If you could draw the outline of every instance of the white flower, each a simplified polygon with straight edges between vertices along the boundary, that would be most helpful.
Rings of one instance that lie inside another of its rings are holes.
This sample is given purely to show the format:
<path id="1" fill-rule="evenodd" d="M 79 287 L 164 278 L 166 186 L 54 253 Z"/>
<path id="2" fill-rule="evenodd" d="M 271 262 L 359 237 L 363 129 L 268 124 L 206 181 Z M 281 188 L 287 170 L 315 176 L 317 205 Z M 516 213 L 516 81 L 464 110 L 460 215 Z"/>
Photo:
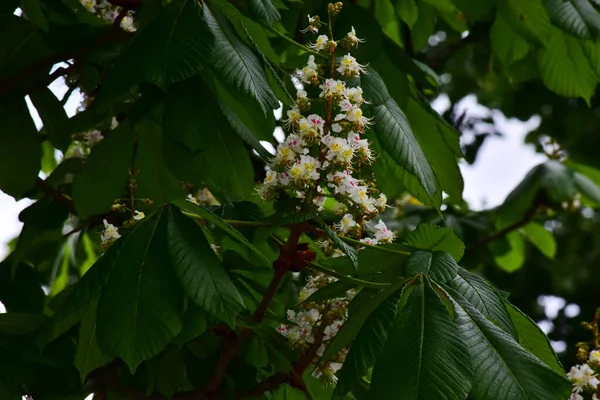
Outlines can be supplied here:
<path id="1" fill-rule="evenodd" d="M 305 174 L 305 170 L 303 164 L 301 163 L 295 163 L 289 168 L 287 172 L 291 180 L 292 180 L 297 184 L 301 183 L 304 179 Z"/>
<path id="2" fill-rule="evenodd" d="M 297 90 L 297 99 L 306 99 L 307 97 L 307 92 L 305 90 L 301 89 Z"/>
<path id="3" fill-rule="evenodd" d="M 588 385 L 596 383 L 597 386 L 596 374 L 593 369 L 587 364 L 583 364 L 581 365 L 573 366 L 567 375 L 574 387 L 574 391 L 578 393 L 584 390 Z"/>
<path id="4" fill-rule="evenodd" d="M 569 400 L 584 400 L 583 396 L 582 396 L 578 393 L 575 392 L 570 395 Z M 595 395 L 594 396 L 595 398 Z"/>
<path id="5" fill-rule="evenodd" d="M 210 246 L 214 253 L 218 255 L 219 253 L 220 247 L 222 247 L 217 245 L 213 243 L 211 244 L 210 245 Z"/>
<path id="6" fill-rule="evenodd" d="M 188 201 L 194 204 L 199 205 L 199 203 L 197 199 L 195 198 L 197 197 L 195 197 L 190 194 L 189 193 L 186 199 Z"/>
<path id="7" fill-rule="evenodd" d="M 386 225 L 382 220 L 378 220 L 380 221 L 374 226 L 376 230 L 375 235 L 376 239 L 380 242 L 385 243 L 392 243 L 396 236 L 394 232 L 389 230 Z"/>
<path id="8" fill-rule="evenodd" d="M 287 326 L 283 324 L 276 328 L 279 333 L 285 337 L 287 337 L 289 332 Z"/>
<path id="9" fill-rule="evenodd" d="M 340 124 L 339 123 L 335 123 L 331 125 L 331 130 L 336 133 L 338 133 L 342 131 L 342 128 Z"/>
<path id="10" fill-rule="evenodd" d="M 354 57 L 347 53 L 342 59 L 339 66 L 336 71 L 346 76 L 357 76 L 361 73 L 364 73 L 365 66 L 359 64 Z"/>
<path id="11" fill-rule="evenodd" d="M 131 16 L 127 15 L 122 19 L 122 20 L 120 25 L 122 29 L 126 31 L 127 32 L 135 32 L 136 28 L 134 24 L 134 20 Z"/>
<path id="12" fill-rule="evenodd" d="M 275 164 L 288 164 L 294 161 L 297 155 L 295 151 L 291 147 L 290 145 L 283 143 L 278 145 L 275 157 Z"/>
<path id="13" fill-rule="evenodd" d="M 333 96 L 340 96 L 344 94 L 346 89 L 346 82 L 329 78 L 324 81 L 324 83 L 319 86 L 321 90 L 320 97 L 329 98 Z"/>
<path id="14" fill-rule="evenodd" d="M 84 158 L 85 154 L 83 149 L 79 143 L 74 143 L 68 150 L 65 156 L 65 158 Z"/>
<path id="15" fill-rule="evenodd" d="M 298 122 L 298 131 L 300 135 L 303 139 L 305 138 L 309 140 L 312 140 L 319 136 L 322 130 L 322 124 L 321 127 L 314 125 L 311 119 L 307 118 L 301 118 Z"/>
<path id="16" fill-rule="evenodd" d="M 318 130 L 321 135 L 323 133 L 324 119 L 319 116 L 320 115 L 314 114 L 310 114 L 307 118 L 314 128 Z"/>
<path id="17" fill-rule="evenodd" d="M 307 155 L 302 155 L 299 162 L 303 166 L 304 172 L 304 180 L 316 180 L 320 178 L 320 174 L 318 172 L 321 164 L 317 159 L 311 156 Z"/>
<path id="18" fill-rule="evenodd" d="M 140 210 L 135 210 L 134 213 L 135 215 L 133 217 L 134 220 L 139 221 L 144 218 L 145 218 L 145 214 L 144 213 L 139 211 Z"/>
<path id="19" fill-rule="evenodd" d="M 311 17 L 309 14 L 308 17 L 309 23 L 308 27 L 300 31 L 302 33 L 306 33 L 310 31 L 312 33 L 318 33 L 317 21 L 317 17 Z"/>
<path id="20" fill-rule="evenodd" d="M 108 223 L 106 219 L 104 219 L 103 222 L 105 229 L 103 233 L 102 234 L 102 245 L 104 245 L 112 241 L 120 238 L 121 236 L 118 232 L 118 228 L 117 228 L 113 225 Z"/>
<path id="21" fill-rule="evenodd" d="M 378 199 L 376 201 L 376 207 L 377 207 L 382 210 L 386 208 L 387 206 L 387 197 L 385 194 L 381 193 Z"/>
<path id="22" fill-rule="evenodd" d="M 349 230 L 357 224 L 352 215 L 347 213 L 342 218 L 339 223 L 334 224 L 335 228 L 339 231 L 343 233 L 348 233 Z"/>
<path id="23" fill-rule="evenodd" d="M 318 73 L 317 71 L 318 67 L 314 60 L 314 55 L 311 55 L 306 66 L 296 72 L 296 74 L 302 82 L 310 84 L 315 82 L 318 78 Z"/>
<path id="24" fill-rule="evenodd" d="M 81 4 L 90 12 L 95 12 L 95 9 L 96 5 L 95 0 L 81 0 Z"/>
<path id="25" fill-rule="evenodd" d="M 293 310 L 287 310 L 287 319 L 290 321 L 295 322 L 296 314 L 297 313 Z"/>
<path id="26" fill-rule="evenodd" d="M 596 367 L 600 366 L 600 351 L 598 350 L 594 350 L 590 352 L 588 361 L 589 365 Z"/>
<path id="27" fill-rule="evenodd" d="M 363 98 L 363 91 L 361 87 L 355 87 L 353 88 L 347 88 L 345 92 L 345 95 L 347 99 L 356 104 L 361 104 L 366 101 Z"/>
<path id="28" fill-rule="evenodd" d="M 358 186 L 353 188 L 350 192 L 350 196 L 353 202 L 354 202 L 362 207 L 364 211 L 369 212 L 373 212 L 376 210 L 373 203 L 373 199 L 368 195 L 368 188 L 365 186 Z M 378 237 L 377 238 L 378 240 L 382 240 Z"/>
<path id="29" fill-rule="evenodd" d="M 354 27 L 352 27 L 350 32 L 347 33 L 346 37 L 350 43 L 355 46 L 358 46 L 358 43 L 364 43 L 365 41 L 365 39 L 359 39 L 356 35 L 356 33 Z"/>
<path id="30" fill-rule="evenodd" d="M 298 107 L 296 106 L 295 106 L 286 112 L 287 118 L 281 121 L 284 123 L 284 126 L 287 130 L 291 127 L 295 127 L 300 119 L 304 117 L 302 115 L 300 112 Z"/>
<path id="31" fill-rule="evenodd" d="M 354 107 L 354 106 L 350 100 L 346 99 L 342 99 L 339 103 L 339 106 L 342 111 L 347 112 L 351 112 Z"/>
<path id="32" fill-rule="evenodd" d="M 317 356 L 322 357 L 324 353 L 325 348 L 325 344 L 322 343 L 317 350 L 316 353 Z"/>
<path id="33" fill-rule="evenodd" d="M 366 237 L 362 239 L 359 240 L 362 242 L 369 245 L 376 245 L 378 244 L 378 240 L 374 238 Z"/>
<path id="34" fill-rule="evenodd" d="M 315 43 L 313 44 L 309 44 L 308 47 L 313 49 L 316 51 L 320 51 L 325 49 L 328 45 L 329 40 L 328 36 L 324 35 L 319 35 L 321 36 L 318 36 Z"/>

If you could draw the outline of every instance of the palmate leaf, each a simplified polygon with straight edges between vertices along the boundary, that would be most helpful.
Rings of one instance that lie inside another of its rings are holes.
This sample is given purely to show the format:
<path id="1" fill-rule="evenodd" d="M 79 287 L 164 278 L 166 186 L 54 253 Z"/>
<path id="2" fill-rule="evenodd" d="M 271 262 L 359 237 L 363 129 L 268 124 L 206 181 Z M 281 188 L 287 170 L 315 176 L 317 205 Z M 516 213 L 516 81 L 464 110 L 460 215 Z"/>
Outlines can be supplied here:
<path id="1" fill-rule="evenodd" d="M 525 38 L 541 45 L 551 47 L 549 40 L 551 25 L 550 20 L 543 3 L 543 0 L 530 0 L 525 2 L 520 0 L 505 0 L 497 3 L 498 12 L 511 27 L 515 31 Z"/>
<path id="2" fill-rule="evenodd" d="M 492 52 L 498 58 L 505 68 L 508 68 L 512 63 L 521 59 L 527 55 L 531 47 L 529 43 L 514 31 L 508 24 L 500 14 L 497 14 L 491 29 L 490 36 Z"/>
<path id="3" fill-rule="evenodd" d="M 551 21 L 556 25 L 576 36 L 587 39 L 591 39 L 592 35 L 582 16 L 571 1 L 553 0 L 545 0 L 544 2 Z"/>
<path id="4" fill-rule="evenodd" d="M 469 396 L 475 400 L 495 400 L 499 399 L 530 400 L 563 399 L 569 396 L 571 388 L 570 383 L 563 372 L 557 372 L 541 361 L 522 347 L 508 334 L 493 324 L 459 294 L 448 288 L 457 316 L 457 324 L 460 328 L 462 336 L 471 354 L 473 365 L 473 386 Z"/>
<path id="5" fill-rule="evenodd" d="M 103 353 L 116 356 L 125 361 L 133 373 L 141 362 L 158 354 L 182 329 L 183 293 L 174 273 L 170 267 L 171 263 L 167 249 L 167 222 L 163 215 L 167 211 L 160 209 L 154 214 L 144 219 L 136 225 L 137 231 L 130 236 L 126 246 L 115 261 L 110 277 L 103 290 L 98 303 L 97 326 L 98 342 Z"/>
<path id="6" fill-rule="evenodd" d="M 275 109 L 279 107 L 278 101 L 270 87 L 258 57 L 236 34 L 229 22 L 221 15 L 207 7 L 204 11 L 204 18 L 215 38 L 215 50 L 212 60 L 213 67 L 227 81 L 233 84 L 257 100 L 265 114 L 270 110 Z"/>
<path id="7" fill-rule="evenodd" d="M 157 18 L 138 32 L 120 56 L 100 95 L 103 101 L 128 89 L 135 84 L 142 82 L 149 82 L 164 88 L 190 77 L 201 71 L 210 60 L 212 56 L 215 39 L 202 16 L 204 11 L 198 2 L 194 0 L 175 0 L 161 10 Z"/>
<path id="8" fill-rule="evenodd" d="M 469 393 L 474 372 L 471 363 L 471 356 L 459 330 L 440 295 L 433 289 L 429 280 L 421 276 L 418 286 L 414 289 L 399 312 L 382 352 L 373 369 L 370 397 L 374 399 L 418 399 L 426 400 L 440 398 L 457 400 L 466 398 Z"/>
<path id="9" fill-rule="evenodd" d="M 174 269 L 187 296 L 199 306 L 216 318 L 225 322 L 234 329 L 235 326 L 235 318 L 245 307 L 241 297 L 223 266 L 211 248 L 200 227 L 173 206 L 166 207 L 167 220 L 168 246 Z"/>
<path id="10" fill-rule="evenodd" d="M 459 268 L 454 259 L 447 253 L 440 251 L 431 252 L 427 251 L 416 251 L 409 256 L 404 263 L 403 268 L 406 276 L 410 276 L 414 274 L 423 274 L 439 282 L 449 282 L 456 276 L 458 268 Z"/>
<path id="11" fill-rule="evenodd" d="M 88 310 L 82 320 L 79 330 L 79 338 L 75 358 L 75 366 L 79 372 L 81 380 L 83 383 L 89 373 L 98 368 L 109 363 L 113 358 L 105 355 L 101 350 L 99 346 L 96 332 L 97 322 L 96 324 L 97 305 L 97 301 L 93 301 L 89 306 Z"/>
<path id="12" fill-rule="evenodd" d="M 455 261 L 459 262 L 464 253 L 465 247 L 461 240 L 456 235 L 452 229 L 441 227 L 427 223 L 421 223 L 406 237 L 406 244 L 424 250 L 443 251 L 451 255 Z"/>
<path id="13" fill-rule="evenodd" d="M 271 0 L 249 0 L 249 6 L 250 10 L 253 14 L 267 22 L 268 25 L 271 25 L 281 19 L 281 15 Z"/>

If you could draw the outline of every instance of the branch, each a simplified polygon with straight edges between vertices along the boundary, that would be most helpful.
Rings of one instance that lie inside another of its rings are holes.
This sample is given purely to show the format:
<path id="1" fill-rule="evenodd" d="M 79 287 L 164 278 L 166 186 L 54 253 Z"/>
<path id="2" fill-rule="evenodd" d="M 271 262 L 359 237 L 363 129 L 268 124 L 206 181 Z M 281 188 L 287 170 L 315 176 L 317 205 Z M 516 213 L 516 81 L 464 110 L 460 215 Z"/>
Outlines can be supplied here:
<path id="1" fill-rule="evenodd" d="M 520 219 L 498 231 L 482 237 L 470 243 L 466 246 L 466 250 L 469 251 L 486 244 L 492 241 L 499 239 L 520 228 L 528 224 L 533 218 L 537 210 L 536 206 L 531 207 Z"/>
<path id="2" fill-rule="evenodd" d="M 53 199 L 66 208 L 72 214 L 76 213 L 74 205 L 71 199 L 68 198 L 55 188 L 49 184 L 44 180 L 38 177 L 34 185 L 45 195 Z"/>

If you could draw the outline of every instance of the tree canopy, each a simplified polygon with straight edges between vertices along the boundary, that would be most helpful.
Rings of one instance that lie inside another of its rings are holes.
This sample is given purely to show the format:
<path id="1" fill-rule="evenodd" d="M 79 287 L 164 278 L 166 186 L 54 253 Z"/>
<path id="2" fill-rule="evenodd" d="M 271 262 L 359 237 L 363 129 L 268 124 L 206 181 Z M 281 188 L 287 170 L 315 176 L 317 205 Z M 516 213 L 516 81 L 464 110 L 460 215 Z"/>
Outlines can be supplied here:
<path id="1" fill-rule="evenodd" d="M 92 394 L 96 400 L 311 399 L 580 399 L 597 398 L 600 367 L 597 297 L 600 230 L 595 209 L 600 206 L 600 158 L 596 156 L 598 105 L 595 95 L 600 78 L 600 5 L 594 0 L 362 0 L 331 3 L 313 0 L 3 0 L 0 9 L 0 190 L 16 199 L 35 200 L 18 216 L 24 227 L 0 266 L 0 301 L 7 311 L 0 314 L 0 399 L 82 400 Z M 505 134 L 492 117 L 460 113 L 462 100 L 473 95 L 486 108 L 509 118 L 541 121 L 526 137 L 547 160 L 531 169 L 498 208 L 475 212 L 463 198 L 464 183 L 458 163 L 475 163 L 488 138 Z M 545 334 L 536 322 L 546 318 L 538 303 L 548 295 L 560 296 L 565 303 Z M 74 116 L 64 106 L 75 95 L 84 99 Z M 566 304 L 579 306 L 581 325 L 567 314 Z M 63 80 L 67 91 L 60 99 L 49 85 Z M 430 103 L 444 97 L 450 105 L 437 113 Z M 38 114 L 42 127 L 37 130 L 31 110 Z M 558 340 L 567 346 L 556 354 Z"/>

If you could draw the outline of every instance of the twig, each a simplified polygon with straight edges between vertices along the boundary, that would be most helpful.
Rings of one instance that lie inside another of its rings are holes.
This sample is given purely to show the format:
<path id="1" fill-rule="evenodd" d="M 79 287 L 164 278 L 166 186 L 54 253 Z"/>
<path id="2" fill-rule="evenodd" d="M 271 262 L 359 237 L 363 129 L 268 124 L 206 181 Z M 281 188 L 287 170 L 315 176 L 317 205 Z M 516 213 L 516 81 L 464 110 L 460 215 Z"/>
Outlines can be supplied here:
<path id="1" fill-rule="evenodd" d="M 466 246 L 466 250 L 470 251 L 478 247 L 505 236 L 511 232 L 520 228 L 528 224 L 533 218 L 538 208 L 534 206 L 525 213 L 520 219 L 513 223 L 505 227 L 498 231 L 482 237 L 470 243 Z"/>
<path id="2" fill-rule="evenodd" d="M 35 186 L 45 195 L 55 200 L 66 208 L 72 214 L 76 213 L 74 205 L 72 201 L 55 188 L 49 184 L 44 180 L 38 177 L 36 181 Z"/>
<path id="3" fill-rule="evenodd" d="M 72 85 L 69 86 L 69 88 L 63 97 L 60 102 L 62 106 L 65 106 L 71 96 L 77 87 L 78 86 L 77 82 Z"/>

